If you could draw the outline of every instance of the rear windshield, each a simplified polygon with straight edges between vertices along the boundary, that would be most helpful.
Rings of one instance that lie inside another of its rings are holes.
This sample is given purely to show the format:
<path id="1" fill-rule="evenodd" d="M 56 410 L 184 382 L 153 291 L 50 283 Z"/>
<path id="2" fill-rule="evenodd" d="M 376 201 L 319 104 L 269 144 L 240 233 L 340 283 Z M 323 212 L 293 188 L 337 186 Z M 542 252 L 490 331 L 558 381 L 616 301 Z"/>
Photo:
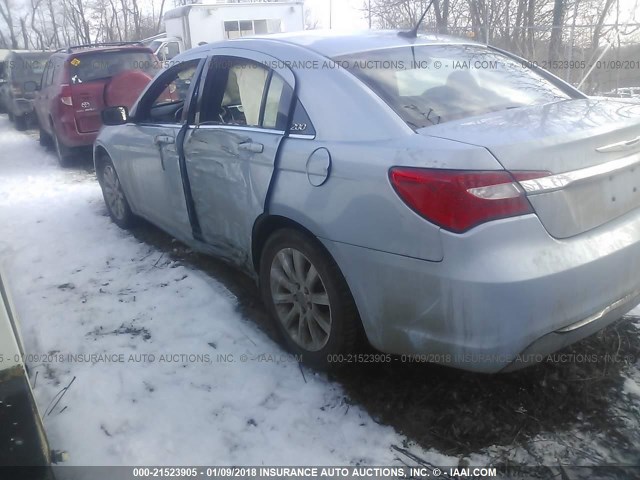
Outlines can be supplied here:
<path id="1" fill-rule="evenodd" d="M 13 80 L 26 81 L 35 81 L 39 82 L 47 62 L 51 54 L 49 53 L 43 53 L 41 54 L 23 54 L 15 55 L 10 59 L 11 65 L 11 75 Z"/>
<path id="2" fill-rule="evenodd" d="M 131 70 L 141 70 L 153 77 L 160 69 L 159 63 L 155 55 L 150 52 L 142 51 L 116 51 L 110 52 L 101 51 L 90 53 L 84 53 L 73 56 L 69 59 L 70 76 L 72 84 L 79 84 L 99 80 L 108 79 L 124 71 Z"/>
<path id="3" fill-rule="evenodd" d="M 479 46 L 451 45 L 431 45 L 427 46 L 403 47 L 358 53 L 334 59 L 365 83 L 396 111 L 403 120 L 414 129 L 481 114 L 529 105 L 543 104 L 570 98 L 567 94 L 539 74 L 506 56 Z"/>

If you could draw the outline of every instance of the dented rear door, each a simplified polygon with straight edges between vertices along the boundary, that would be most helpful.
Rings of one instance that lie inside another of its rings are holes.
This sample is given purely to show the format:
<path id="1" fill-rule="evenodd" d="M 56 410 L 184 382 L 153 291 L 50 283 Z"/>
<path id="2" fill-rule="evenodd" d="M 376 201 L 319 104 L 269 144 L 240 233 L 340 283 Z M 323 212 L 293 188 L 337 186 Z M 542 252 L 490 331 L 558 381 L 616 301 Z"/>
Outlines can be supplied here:
<path id="1" fill-rule="evenodd" d="M 288 68 L 267 68 L 278 63 L 275 58 L 256 52 L 221 48 L 213 58 L 207 76 L 195 125 L 187 132 L 184 143 L 185 164 L 196 214 L 204 241 L 237 265 L 250 265 L 251 235 L 257 217 L 263 213 L 279 150 L 286 133 L 287 119 L 295 86 L 295 77 Z"/>

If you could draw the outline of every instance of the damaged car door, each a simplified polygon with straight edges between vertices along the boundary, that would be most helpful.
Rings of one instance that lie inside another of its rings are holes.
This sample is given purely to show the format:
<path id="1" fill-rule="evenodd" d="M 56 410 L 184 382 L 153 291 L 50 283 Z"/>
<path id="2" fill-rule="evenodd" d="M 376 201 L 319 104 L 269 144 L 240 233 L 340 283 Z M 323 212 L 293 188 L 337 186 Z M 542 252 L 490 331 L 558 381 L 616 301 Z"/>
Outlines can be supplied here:
<path id="1" fill-rule="evenodd" d="M 131 189 L 135 195 L 135 203 L 142 214 L 161 227 L 179 238 L 189 238 L 191 234 L 191 226 L 183 187 L 179 148 L 181 133 L 186 125 L 187 110 L 192 96 L 202 59 L 194 59 L 179 64 L 169 69 L 159 77 L 141 99 L 134 114 L 135 121 L 127 131 L 127 138 L 122 140 L 119 145 L 125 145 L 128 150 L 126 166 L 130 171 L 133 184 Z"/>
<path id="2" fill-rule="evenodd" d="M 286 68 L 267 68 L 277 62 L 272 57 L 248 50 L 220 48 L 210 60 L 206 72 L 206 79 L 200 92 L 194 126 L 186 132 L 184 143 L 185 164 L 202 239 L 222 255 L 239 265 L 250 265 L 251 233 L 256 219 L 263 212 L 279 149 L 285 136 L 295 84 L 294 74 Z"/>

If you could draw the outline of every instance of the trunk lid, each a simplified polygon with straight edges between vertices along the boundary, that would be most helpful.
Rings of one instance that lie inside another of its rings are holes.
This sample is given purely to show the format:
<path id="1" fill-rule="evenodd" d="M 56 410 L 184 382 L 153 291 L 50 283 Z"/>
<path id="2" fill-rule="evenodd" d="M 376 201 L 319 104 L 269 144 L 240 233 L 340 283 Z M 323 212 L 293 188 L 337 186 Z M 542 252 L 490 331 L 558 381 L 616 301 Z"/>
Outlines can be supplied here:
<path id="1" fill-rule="evenodd" d="M 76 122 L 79 133 L 88 133 L 98 131 L 102 124 L 100 114 L 104 107 L 104 89 L 109 79 L 100 79 L 83 83 L 75 84 L 71 83 L 71 94 Z"/>
<path id="2" fill-rule="evenodd" d="M 558 238 L 567 238 L 604 224 L 640 206 L 640 104 L 616 100 L 591 98 L 570 100 L 545 105 L 517 108 L 440 124 L 419 130 L 420 134 L 453 140 L 487 148 L 508 171 L 545 171 L 552 174 L 546 178 L 521 182 L 536 213 L 550 234 Z"/>
<path id="3" fill-rule="evenodd" d="M 101 48 L 81 51 L 71 56 L 67 63 L 74 113 L 78 131 L 82 133 L 97 132 L 102 125 L 100 113 L 107 106 L 114 106 L 105 104 L 105 90 L 113 78 L 130 71 L 141 71 L 146 73 L 149 78 L 153 77 L 160 67 L 156 58 L 152 51 L 145 47 L 138 47 L 125 46 L 114 48 Z M 140 93 L 141 89 L 140 84 L 136 83 L 128 86 L 130 90 L 136 89 L 135 93 Z"/>

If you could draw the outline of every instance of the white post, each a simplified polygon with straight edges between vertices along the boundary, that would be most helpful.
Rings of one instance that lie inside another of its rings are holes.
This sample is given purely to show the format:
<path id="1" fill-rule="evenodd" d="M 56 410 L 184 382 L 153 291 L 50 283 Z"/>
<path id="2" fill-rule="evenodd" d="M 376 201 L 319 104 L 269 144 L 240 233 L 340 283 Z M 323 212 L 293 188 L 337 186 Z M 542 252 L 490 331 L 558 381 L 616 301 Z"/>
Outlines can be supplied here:
<path id="1" fill-rule="evenodd" d="M 330 15 L 329 22 L 329 29 L 332 29 L 332 12 L 333 0 L 329 0 L 329 17 Z"/>
<path id="2" fill-rule="evenodd" d="M 584 76 L 576 88 L 580 89 L 581 87 L 590 75 L 597 65 L 600 60 L 601 60 L 611 47 L 612 45 L 611 43 L 607 42 L 607 46 L 603 49 L 602 53 L 600 54 L 594 62 L 591 67 L 588 71 Z"/>

